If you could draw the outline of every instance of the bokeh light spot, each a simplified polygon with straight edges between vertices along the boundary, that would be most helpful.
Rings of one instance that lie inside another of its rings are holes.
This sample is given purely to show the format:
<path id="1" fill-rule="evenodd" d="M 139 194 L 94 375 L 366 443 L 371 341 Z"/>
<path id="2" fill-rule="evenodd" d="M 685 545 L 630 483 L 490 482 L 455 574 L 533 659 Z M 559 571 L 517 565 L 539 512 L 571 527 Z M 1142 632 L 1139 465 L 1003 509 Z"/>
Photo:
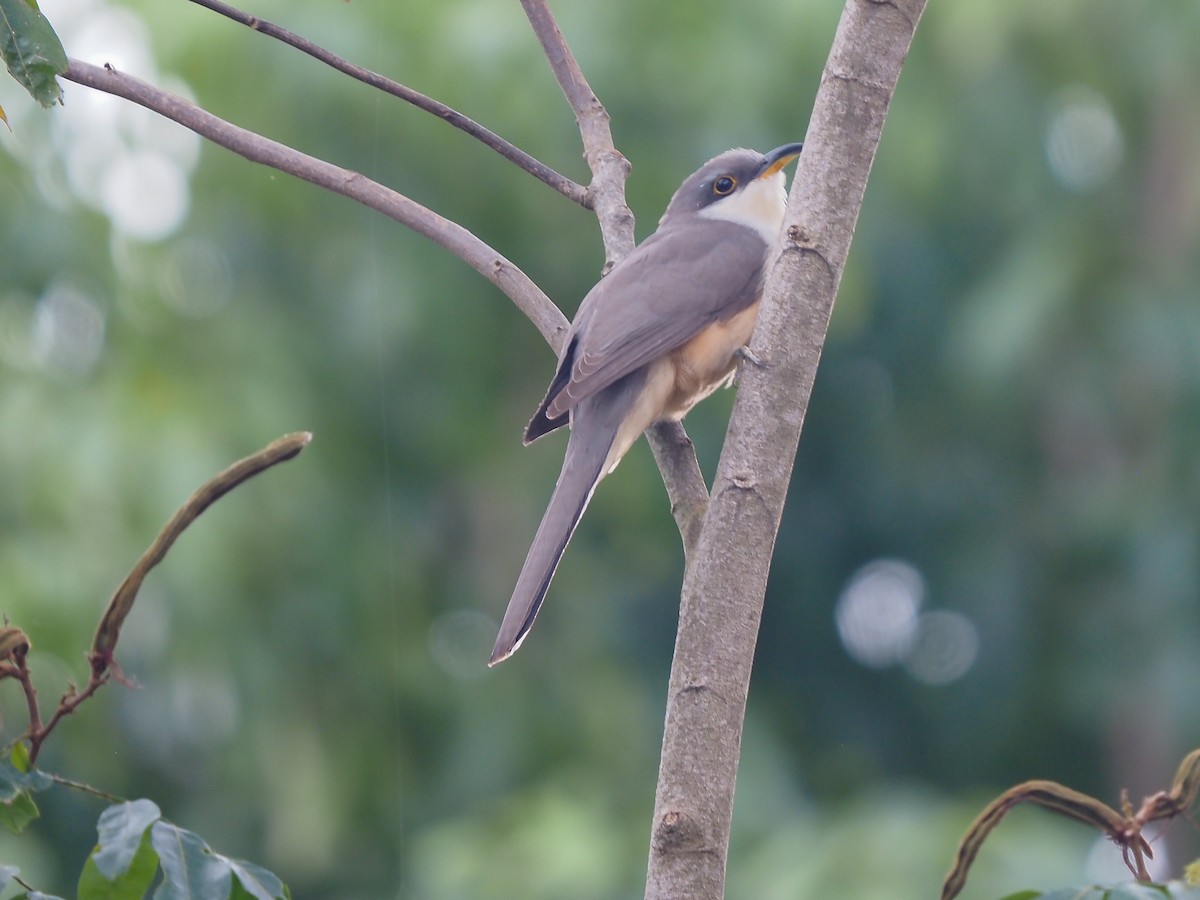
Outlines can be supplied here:
<path id="1" fill-rule="evenodd" d="M 863 665 L 880 668 L 902 661 L 907 655 L 916 633 L 918 613 L 925 595 L 924 579 L 914 567 L 904 561 L 885 559 L 872 561 L 855 572 L 840 595 L 835 608 L 835 618 L 839 635 L 849 655 Z"/>
<path id="2" fill-rule="evenodd" d="M 922 614 L 918 619 L 915 637 L 905 664 L 907 671 L 918 681 L 933 686 L 946 685 L 962 677 L 973 665 L 978 655 L 979 641 L 976 627 L 965 615 L 954 611 L 937 610 Z"/>
<path id="3" fill-rule="evenodd" d="M 179 227 L 188 212 L 190 196 L 186 174 L 181 166 L 170 158 L 153 151 L 130 152 L 113 162 L 104 174 L 101 192 L 103 209 L 117 229 L 135 238 L 146 240 L 157 240 L 167 237 Z"/>
<path id="4" fill-rule="evenodd" d="M 1082 86 L 1074 86 L 1061 92 L 1052 109 L 1046 133 L 1046 155 L 1051 172 L 1062 185 L 1074 191 L 1087 191 L 1103 185 L 1114 175 L 1124 155 L 1124 140 L 1120 126 L 1112 109 L 1105 98 L 1097 92 Z"/>
<path id="5" fill-rule="evenodd" d="M 105 325 L 104 316 L 93 298 L 75 287 L 57 283 L 50 286 L 38 300 L 32 324 L 31 343 L 31 357 L 34 363 L 48 373 L 65 377 L 81 377 L 87 375 L 99 360 L 104 343 Z"/>

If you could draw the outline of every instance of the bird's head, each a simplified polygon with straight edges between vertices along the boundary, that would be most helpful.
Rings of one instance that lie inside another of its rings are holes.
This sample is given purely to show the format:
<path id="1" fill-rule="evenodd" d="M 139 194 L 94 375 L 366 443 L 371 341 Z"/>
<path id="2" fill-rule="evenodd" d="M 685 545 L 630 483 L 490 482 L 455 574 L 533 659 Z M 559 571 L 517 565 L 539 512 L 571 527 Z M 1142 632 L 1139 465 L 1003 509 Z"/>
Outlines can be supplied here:
<path id="1" fill-rule="evenodd" d="M 773 242 L 782 221 L 786 200 L 784 167 L 799 156 L 803 145 L 791 142 L 765 154 L 746 149 L 729 150 L 712 159 L 687 178 L 675 193 L 659 223 L 659 229 L 678 224 L 693 216 L 734 222 L 756 230 L 769 242 Z"/>

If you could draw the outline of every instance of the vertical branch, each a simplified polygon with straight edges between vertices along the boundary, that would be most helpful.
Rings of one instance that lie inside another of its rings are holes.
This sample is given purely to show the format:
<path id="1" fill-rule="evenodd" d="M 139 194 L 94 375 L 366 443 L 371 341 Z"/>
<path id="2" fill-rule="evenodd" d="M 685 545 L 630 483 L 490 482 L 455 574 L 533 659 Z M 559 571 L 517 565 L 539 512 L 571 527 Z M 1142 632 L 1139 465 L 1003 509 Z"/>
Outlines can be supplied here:
<path id="1" fill-rule="evenodd" d="M 670 685 L 645 897 L 649 900 L 718 900 L 723 896 L 728 843 L 747 692 L 770 561 L 795 454 L 838 283 L 847 256 L 865 186 L 891 97 L 926 0 L 848 0 L 827 63 L 795 179 L 785 224 L 782 254 L 768 276 L 751 350 L 767 365 L 745 367 L 702 531 L 686 571 Z"/>
<path id="2" fill-rule="evenodd" d="M 594 177 L 588 189 L 599 223 L 606 252 L 605 271 L 634 248 L 634 218 L 625 201 L 624 186 L 630 170 L 629 162 L 616 150 L 611 132 L 609 115 L 588 83 L 544 0 L 521 0 L 522 5 L 564 94 L 575 115 L 585 150 L 585 157 Z"/>
<path id="3" fill-rule="evenodd" d="M 545 1 L 541 0 L 521 0 L 525 12 L 576 119 L 593 179 L 587 191 L 599 223 L 606 254 L 604 273 L 634 248 L 634 217 L 625 200 L 624 187 L 631 165 L 614 146 L 608 113 L 588 83 Z M 647 431 L 646 436 L 661 473 L 686 554 L 690 554 L 699 533 L 708 501 L 708 492 L 691 442 L 682 423 L 657 423 Z"/>

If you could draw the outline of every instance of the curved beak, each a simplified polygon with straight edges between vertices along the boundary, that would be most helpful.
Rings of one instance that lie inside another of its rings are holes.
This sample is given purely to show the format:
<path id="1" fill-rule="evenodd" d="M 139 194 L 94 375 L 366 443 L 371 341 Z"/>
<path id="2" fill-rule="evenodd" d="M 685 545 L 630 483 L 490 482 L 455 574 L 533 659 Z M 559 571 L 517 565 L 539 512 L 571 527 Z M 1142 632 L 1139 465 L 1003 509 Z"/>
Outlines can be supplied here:
<path id="1" fill-rule="evenodd" d="M 780 171 L 788 164 L 799 156 L 803 148 L 803 143 L 789 143 L 776 148 L 765 155 L 765 161 L 755 178 L 763 178 L 774 174 Z"/>

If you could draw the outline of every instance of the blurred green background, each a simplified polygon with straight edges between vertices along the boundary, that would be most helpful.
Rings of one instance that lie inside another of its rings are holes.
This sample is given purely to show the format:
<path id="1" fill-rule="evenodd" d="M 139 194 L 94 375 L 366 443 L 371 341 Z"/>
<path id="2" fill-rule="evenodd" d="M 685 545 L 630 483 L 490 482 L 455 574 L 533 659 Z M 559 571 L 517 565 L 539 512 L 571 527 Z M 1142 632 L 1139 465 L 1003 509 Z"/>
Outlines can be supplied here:
<path id="1" fill-rule="evenodd" d="M 6 78 L 0 96 L 13 130 L 0 129 L 0 606 L 34 640 L 32 664 L 45 708 L 84 671 L 83 654 L 106 598 L 175 507 L 209 475 L 286 431 L 312 430 L 311 448 L 220 502 L 187 533 L 141 593 L 117 656 L 141 688 L 108 687 L 53 735 L 41 764 L 126 797 L 152 797 L 172 821 L 280 874 L 299 898 L 628 898 L 640 896 L 683 557 L 659 477 L 643 445 L 603 484 L 565 560 L 532 638 L 513 660 L 490 672 L 483 661 L 562 458 L 561 436 L 523 450 L 519 437 L 553 370 L 553 355 L 506 298 L 456 259 L 372 211 L 238 158 L 124 102 L 66 83 L 66 107 L 43 113 Z M 929 5 L 903 73 L 868 190 L 807 421 L 774 563 L 751 697 L 730 858 L 730 898 L 933 897 L 961 833 L 992 794 L 1025 778 L 1053 778 L 1111 801 L 1166 786 L 1179 759 L 1200 740 L 1200 5 L 1119 0 L 957 0 Z M 138 74 L 244 126 L 380 180 L 468 227 L 517 263 L 571 314 L 604 260 L 594 219 L 449 126 L 183 0 L 41 0 L 72 56 Z M 728 146 L 770 147 L 801 138 L 842 4 L 833 0 L 563 2 L 553 5 L 633 167 L 628 197 L 646 236 L 682 177 Z M 258 0 L 250 10 L 457 107 L 569 175 L 586 181 L 575 125 L 517 4 L 466 0 Z M 983 850 L 967 898 L 1121 876 L 1116 849 L 1043 812 L 1017 811 Z M 55 788 L 27 835 L 0 835 L 0 854 L 40 889 L 71 896 L 102 802 Z M 722 391 L 688 419 L 705 471 L 712 474 L 733 394 Z M 1200 853 L 1196 829 L 1180 823 L 1154 846 L 1171 873 Z M 6 741 L 25 727 L 20 695 L 0 688 Z"/>

